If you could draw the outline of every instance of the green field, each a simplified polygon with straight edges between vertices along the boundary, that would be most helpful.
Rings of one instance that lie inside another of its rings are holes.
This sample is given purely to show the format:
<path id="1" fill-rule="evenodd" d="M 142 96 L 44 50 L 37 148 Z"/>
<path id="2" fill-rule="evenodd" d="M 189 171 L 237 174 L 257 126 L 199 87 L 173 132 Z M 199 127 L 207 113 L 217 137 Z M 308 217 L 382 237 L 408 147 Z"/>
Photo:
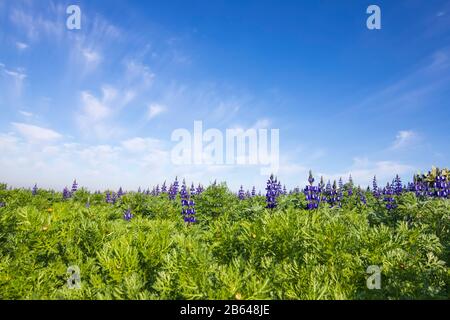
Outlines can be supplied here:
<path id="1" fill-rule="evenodd" d="M 285 299 L 450 299 L 450 199 L 417 199 L 412 191 L 395 197 L 397 208 L 388 211 L 382 200 L 375 199 L 369 191 L 365 192 L 367 204 L 361 202 L 357 193 L 344 199 L 341 207 L 320 206 L 318 210 L 306 210 L 305 194 L 299 193 L 278 196 L 276 209 L 267 209 L 265 196 L 256 196 L 241 200 L 223 184 L 208 186 L 202 194 L 194 196 L 197 223 L 186 225 L 181 214 L 180 194 L 175 200 L 169 200 L 167 194 L 155 196 L 130 191 L 112 204 L 105 202 L 105 194 L 95 194 L 81 189 L 65 200 L 61 193 L 38 189 L 36 196 L 29 190 L 0 188 L 0 201 L 4 204 L 0 209 L 0 299 Z M 381 267 L 381 289 L 369 289 L 367 268 L 372 265 Z M 68 283 L 70 265 L 80 268 L 80 288 L 70 289 Z M 123 217 L 129 208 L 134 217 L 128 221 Z"/>

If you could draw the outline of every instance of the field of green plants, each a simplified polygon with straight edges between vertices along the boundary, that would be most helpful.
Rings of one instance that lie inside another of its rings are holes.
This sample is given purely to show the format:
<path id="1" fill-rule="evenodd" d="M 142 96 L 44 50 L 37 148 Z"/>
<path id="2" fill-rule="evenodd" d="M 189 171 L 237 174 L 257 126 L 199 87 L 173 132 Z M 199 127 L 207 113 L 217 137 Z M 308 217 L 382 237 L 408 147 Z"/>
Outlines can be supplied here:
<path id="1" fill-rule="evenodd" d="M 214 183 L 189 199 L 195 199 L 195 223 L 182 219 L 182 196 L 178 193 L 173 200 L 165 193 L 126 192 L 115 201 L 105 201 L 105 193 L 91 193 L 81 188 L 68 196 L 58 192 L 43 190 L 10 189 L 5 185 L 0 186 L 0 299 L 301 299 L 450 299 L 450 199 L 440 197 L 418 197 L 415 192 L 407 191 L 392 196 L 396 206 L 388 209 L 384 200 L 369 190 L 352 192 L 341 199 L 339 206 L 319 205 L 317 209 L 308 207 L 308 199 L 303 192 L 286 192 L 276 196 L 276 206 L 268 207 L 266 195 L 239 196 L 228 189 L 226 185 Z M 381 289 L 369 289 L 367 285 L 367 268 L 372 265 L 381 267 Z M 74 276 L 67 272 L 70 265 L 79 267 L 79 288 L 71 288 L 67 280 Z"/>

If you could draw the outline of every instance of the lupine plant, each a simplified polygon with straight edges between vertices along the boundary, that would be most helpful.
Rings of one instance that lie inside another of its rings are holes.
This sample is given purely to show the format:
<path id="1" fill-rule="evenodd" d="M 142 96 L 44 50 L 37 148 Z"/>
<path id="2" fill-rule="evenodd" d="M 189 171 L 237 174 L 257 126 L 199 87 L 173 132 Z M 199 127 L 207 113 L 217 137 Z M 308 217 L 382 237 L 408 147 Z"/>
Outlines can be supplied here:
<path id="1" fill-rule="evenodd" d="M 309 173 L 308 181 L 309 185 L 305 186 L 304 193 L 306 197 L 307 203 L 307 209 L 310 210 L 317 209 L 319 206 L 321 194 L 320 196 L 320 187 L 318 186 L 314 186 L 313 184 L 315 180 L 313 176 L 311 170 Z M 323 184 L 323 179 L 322 182 Z"/>
<path id="2" fill-rule="evenodd" d="M 127 209 L 124 214 L 123 216 L 124 220 L 129 221 L 133 218 L 133 214 L 131 213 L 131 209 Z"/>
<path id="3" fill-rule="evenodd" d="M 71 193 L 67 187 L 66 186 L 63 190 L 63 199 L 66 200 L 70 198 L 71 198 L 72 194 Z"/>
<path id="4" fill-rule="evenodd" d="M 242 184 L 239 190 L 238 195 L 239 200 L 244 200 L 245 198 L 245 194 Z"/>
<path id="5" fill-rule="evenodd" d="M 72 185 L 71 192 L 72 194 L 76 192 L 78 189 L 78 184 L 76 180 L 74 180 Z"/>
<path id="6" fill-rule="evenodd" d="M 279 194 L 278 185 L 277 181 L 274 178 L 273 173 L 268 180 L 267 182 L 266 189 L 266 208 L 273 209 L 277 207 L 277 198 Z"/>
<path id="7" fill-rule="evenodd" d="M 183 179 L 183 181 L 180 192 L 181 203 L 182 209 L 181 213 L 185 222 L 188 224 L 191 224 L 196 222 L 195 213 L 195 203 L 193 199 L 191 198 L 187 189 L 185 181 Z"/>

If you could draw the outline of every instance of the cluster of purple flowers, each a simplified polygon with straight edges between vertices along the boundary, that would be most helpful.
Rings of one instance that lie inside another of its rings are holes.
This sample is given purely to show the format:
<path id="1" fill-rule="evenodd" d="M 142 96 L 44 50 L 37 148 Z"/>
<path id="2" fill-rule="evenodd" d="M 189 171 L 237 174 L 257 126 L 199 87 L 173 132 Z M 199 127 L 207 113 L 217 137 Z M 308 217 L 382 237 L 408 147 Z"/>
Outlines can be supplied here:
<path id="1" fill-rule="evenodd" d="M 385 188 L 384 187 L 383 194 L 384 196 L 383 201 L 386 202 L 386 208 L 389 210 L 391 210 L 397 207 L 394 196 L 395 192 L 395 190 L 393 186 L 388 183 L 387 184 Z"/>
<path id="2" fill-rule="evenodd" d="M 120 187 L 117 193 L 117 198 L 120 198 L 125 195 L 124 191 L 123 191 L 122 187 Z"/>
<path id="3" fill-rule="evenodd" d="M 170 186 L 169 191 L 169 199 L 171 200 L 175 200 L 176 196 L 177 196 L 179 184 L 176 176 L 174 183 Z"/>
<path id="4" fill-rule="evenodd" d="M 162 194 L 166 194 L 167 192 L 166 181 L 164 181 L 161 188 L 161 192 Z"/>
<path id="5" fill-rule="evenodd" d="M 4 207 L 7 205 L 3 202 L 0 202 L 0 208 Z"/>
<path id="6" fill-rule="evenodd" d="M 189 224 L 194 223 L 196 222 L 195 213 L 196 213 L 195 208 L 195 204 L 194 200 L 190 197 L 189 191 L 187 189 L 185 181 L 183 179 L 183 181 L 180 192 L 182 210 L 181 213 L 183 216 L 185 222 Z"/>
<path id="7" fill-rule="evenodd" d="M 202 185 L 200 184 L 199 184 L 196 190 L 196 194 L 199 195 L 202 193 L 203 193 L 204 189 Z"/>
<path id="8" fill-rule="evenodd" d="M 106 194 L 106 203 L 113 204 L 115 204 L 118 198 L 117 194 L 116 193 L 107 191 Z"/>
<path id="9" fill-rule="evenodd" d="M 381 195 L 381 191 L 379 190 L 376 178 L 376 176 L 374 176 L 373 181 L 373 187 L 372 185 L 373 189 L 372 192 L 373 196 L 377 199 L 379 199 Z"/>
<path id="10" fill-rule="evenodd" d="M 448 198 L 450 193 L 450 184 L 447 180 L 447 178 L 442 175 L 437 175 L 437 176 L 434 183 L 433 182 L 434 191 L 434 195 L 435 197 L 444 198 Z"/>
<path id="11" fill-rule="evenodd" d="M 72 194 L 66 186 L 63 190 L 63 199 L 66 200 L 70 198 L 71 198 Z"/>
<path id="12" fill-rule="evenodd" d="M 133 214 L 131 213 L 131 209 L 127 209 L 124 214 L 123 216 L 124 220 L 129 221 L 133 218 Z"/>
<path id="13" fill-rule="evenodd" d="M 35 196 L 37 195 L 38 189 L 37 184 L 35 184 L 32 190 L 32 195 Z"/>
<path id="14" fill-rule="evenodd" d="M 72 186 L 71 192 L 72 194 L 76 192 L 78 189 L 78 184 L 76 180 L 74 180 Z"/>
<path id="15" fill-rule="evenodd" d="M 267 205 L 266 208 L 273 209 L 277 207 L 277 200 L 278 196 L 282 193 L 281 187 L 281 183 L 277 181 L 277 180 L 272 174 L 267 182 L 266 191 L 266 201 Z"/>
<path id="16" fill-rule="evenodd" d="M 306 197 L 307 203 L 307 209 L 310 210 L 317 209 L 321 200 L 321 186 L 314 186 L 313 184 L 315 180 L 313 176 L 311 171 L 310 170 L 308 179 L 309 185 L 307 185 L 303 191 Z"/>
<path id="17" fill-rule="evenodd" d="M 325 201 L 324 200 L 328 203 L 330 207 L 333 207 L 337 205 L 340 206 L 341 204 L 341 200 L 342 196 L 341 195 L 341 191 L 337 186 L 336 181 L 333 182 L 332 186 L 329 180 L 328 182 L 325 189 L 324 195 L 322 195 L 322 201 Z"/>
<path id="18" fill-rule="evenodd" d="M 246 197 L 244 190 L 242 184 L 239 190 L 238 195 L 239 200 L 244 200 Z"/>

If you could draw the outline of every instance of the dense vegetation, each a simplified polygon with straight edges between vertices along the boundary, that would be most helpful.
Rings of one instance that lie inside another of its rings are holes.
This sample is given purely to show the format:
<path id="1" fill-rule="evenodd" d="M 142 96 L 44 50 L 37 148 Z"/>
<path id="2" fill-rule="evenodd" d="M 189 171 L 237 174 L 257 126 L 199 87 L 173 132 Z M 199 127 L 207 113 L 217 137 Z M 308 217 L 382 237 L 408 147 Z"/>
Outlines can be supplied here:
<path id="1" fill-rule="evenodd" d="M 309 192 L 281 192 L 274 197 L 269 196 L 234 194 L 223 184 L 214 184 L 183 201 L 187 194 L 181 194 L 133 192 L 123 193 L 113 201 L 104 193 L 91 193 L 83 189 L 62 193 L 44 190 L 8 189 L 6 185 L 0 185 L 0 299 L 7 299 L 423 299 L 450 299 L 450 200 L 446 197 L 424 197 L 410 189 L 390 195 L 395 203 L 392 207 L 386 206 L 386 197 L 380 196 L 373 190 L 362 191 L 345 184 L 346 195 L 338 199 L 340 205 L 329 205 L 326 201 L 313 208 L 309 205 L 311 198 Z M 381 266 L 381 289 L 368 289 L 366 269 L 371 265 Z M 70 289 L 67 283 L 69 266 L 79 266 L 82 288 Z M 185 208 L 195 207 L 195 219 L 182 219 Z M 276 205 L 269 205 L 276 198 Z M 384 190 L 380 194 L 390 194 Z"/>

